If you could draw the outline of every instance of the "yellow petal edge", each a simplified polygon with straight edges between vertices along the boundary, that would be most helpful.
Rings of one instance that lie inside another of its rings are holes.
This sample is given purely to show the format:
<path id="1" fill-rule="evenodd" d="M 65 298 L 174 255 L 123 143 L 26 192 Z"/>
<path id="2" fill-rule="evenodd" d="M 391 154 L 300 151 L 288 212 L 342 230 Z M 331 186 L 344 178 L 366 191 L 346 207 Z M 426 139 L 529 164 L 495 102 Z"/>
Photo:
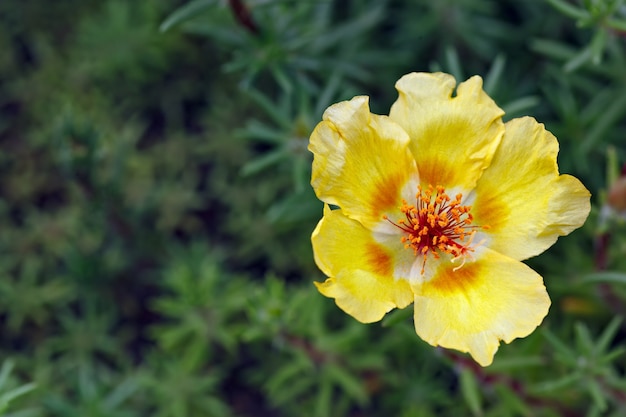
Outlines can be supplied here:
<path id="1" fill-rule="evenodd" d="M 347 101 L 341 102 L 331 106 L 325 111 L 322 122 L 317 125 L 310 137 L 309 149 L 314 155 L 311 183 L 319 199 L 329 204 L 340 206 L 346 215 L 359 221 L 367 227 L 373 228 L 380 221 L 383 214 L 397 206 L 401 188 L 416 171 L 415 162 L 408 149 L 409 138 L 402 128 L 385 116 L 381 116 L 370 113 L 367 97 L 359 96 Z"/>
<path id="2" fill-rule="evenodd" d="M 476 197 L 473 207 L 473 213 L 477 224 L 490 225 L 488 247 L 514 259 L 523 260 L 538 255 L 554 244 L 559 236 L 567 235 L 584 223 L 590 211 L 590 194 L 580 181 L 570 175 L 559 175 L 557 163 L 558 145 L 557 139 L 532 117 L 525 117 L 512 120 L 505 124 L 506 129 L 503 139 L 490 165 L 484 172 L 475 189 Z"/>
<path id="3" fill-rule="evenodd" d="M 450 267 L 444 268 L 431 280 L 421 285 L 415 285 L 414 322 L 417 334 L 431 345 L 454 349 L 469 353 L 482 366 L 490 365 L 501 341 L 508 343 L 514 339 L 527 336 L 540 324 L 549 311 L 550 301 L 541 277 L 527 265 L 485 248 L 479 259 L 456 271 Z"/>
<path id="4" fill-rule="evenodd" d="M 361 322 L 368 323 L 381 320 L 385 314 L 394 308 L 403 308 L 413 302 L 413 293 L 407 281 L 394 279 L 392 275 L 393 261 L 391 255 L 372 238 L 372 234 L 358 222 L 347 217 L 339 210 L 332 210 L 326 205 L 323 217 L 313 233 L 312 240 L 316 263 L 329 278 L 323 283 L 314 282 L 319 291 L 324 295 L 334 299 L 340 308 Z"/>
<path id="5" fill-rule="evenodd" d="M 457 187 L 469 190 L 473 188 L 484 169 L 489 165 L 504 132 L 504 126 L 501 118 L 504 113 L 482 89 L 482 78 L 475 76 L 459 84 L 454 97 L 453 92 L 456 82 L 451 75 L 440 73 L 411 73 L 402 77 L 395 85 L 400 95 L 390 109 L 390 118 L 399 124 L 410 136 L 410 148 L 417 162 L 418 170 L 423 185 L 442 185 L 448 188 Z"/>

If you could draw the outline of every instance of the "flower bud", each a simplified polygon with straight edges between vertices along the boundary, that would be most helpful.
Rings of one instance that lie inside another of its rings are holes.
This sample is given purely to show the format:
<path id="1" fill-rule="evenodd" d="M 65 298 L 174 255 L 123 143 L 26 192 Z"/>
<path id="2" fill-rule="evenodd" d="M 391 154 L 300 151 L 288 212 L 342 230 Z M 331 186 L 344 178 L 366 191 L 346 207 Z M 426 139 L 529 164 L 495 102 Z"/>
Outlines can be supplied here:
<path id="1" fill-rule="evenodd" d="M 617 179 L 610 188 L 608 194 L 608 203 L 614 210 L 622 212 L 622 211 L 626 211 L 626 176 L 622 176 Z"/>

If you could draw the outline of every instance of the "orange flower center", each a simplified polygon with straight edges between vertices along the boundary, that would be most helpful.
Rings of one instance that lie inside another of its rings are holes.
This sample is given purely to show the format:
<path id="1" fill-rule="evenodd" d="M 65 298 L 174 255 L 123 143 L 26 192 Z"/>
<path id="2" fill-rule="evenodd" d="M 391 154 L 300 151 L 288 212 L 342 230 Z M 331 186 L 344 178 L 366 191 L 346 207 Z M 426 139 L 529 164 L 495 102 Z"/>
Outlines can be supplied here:
<path id="1" fill-rule="evenodd" d="M 453 201 L 442 186 L 434 187 L 430 184 L 428 188 L 424 190 L 418 185 L 415 204 L 409 204 L 403 199 L 400 209 L 405 216 L 396 222 L 390 221 L 386 215 L 382 217 L 400 229 L 404 233 L 400 240 L 405 244 L 405 248 L 412 249 L 415 255 L 423 256 L 423 261 L 421 273 L 424 274 L 426 261 L 430 253 L 437 260 L 442 253 L 453 255 L 453 261 L 463 257 L 463 263 L 453 270 L 461 268 L 465 264 L 465 259 L 480 243 L 472 245 L 473 240 L 477 229 L 488 229 L 488 226 L 477 226 L 471 225 L 473 218 L 470 205 L 461 205 L 462 193 L 457 194 Z"/>

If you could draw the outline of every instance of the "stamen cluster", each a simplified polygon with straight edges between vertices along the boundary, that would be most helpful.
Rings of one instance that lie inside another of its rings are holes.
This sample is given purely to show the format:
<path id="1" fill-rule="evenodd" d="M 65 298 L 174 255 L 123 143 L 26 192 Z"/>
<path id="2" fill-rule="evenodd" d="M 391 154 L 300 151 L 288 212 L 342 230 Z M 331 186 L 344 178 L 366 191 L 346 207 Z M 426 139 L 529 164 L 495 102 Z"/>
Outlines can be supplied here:
<path id="1" fill-rule="evenodd" d="M 474 250 L 471 245 L 478 226 L 471 225 L 473 217 L 470 211 L 472 206 L 461 204 L 462 194 L 458 193 L 453 201 L 442 186 L 434 187 L 430 184 L 426 190 L 418 185 L 415 204 L 409 204 L 403 199 L 400 209 L 405 216 L 396 222 L 391 221 L 385 215 L 384 218 L 404 232 L 401 241 L 405 244 L 405 248 L 413 250 L 416 256 L 423 256 L 422 274 L 424 273 L 425 265 L 429 252 L 436 259 L 440 258 L 441 254 L 449 254 L 453 256 L 453 261 L 467 255 Z"/>

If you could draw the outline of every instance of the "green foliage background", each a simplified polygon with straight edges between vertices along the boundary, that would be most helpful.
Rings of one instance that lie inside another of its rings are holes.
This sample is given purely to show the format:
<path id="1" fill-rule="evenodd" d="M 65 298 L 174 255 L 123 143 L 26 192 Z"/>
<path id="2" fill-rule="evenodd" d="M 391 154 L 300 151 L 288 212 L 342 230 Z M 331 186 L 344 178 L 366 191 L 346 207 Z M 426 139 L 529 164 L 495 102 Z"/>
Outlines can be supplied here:
<path id="1" fill-rule="evenodd" d="M 301 1 L 67 0 L 55 2 L 4 0 L 0 4 L 0 360 L 0 414 L 8 417 L 383 416 L 618 416 L 626 415 L 626 240 L 623 214 L 605 204 L 607 190 L 615 183 L 626 160 L 626 4 L 617 0 L 469 0 Z M 450 71 L 460 81 L 474 74 L 483 75 L 486 90 L 507 113 L 506 119 L 532 114 L 560 139 L 560 172 L 575 174 L 592 192 L 593 213 L 585 226 L 528 263 L 543 275 L 554 305 L 541 327 L 529 337 L 501 347 L 492 366 L 482 370 L 464 355 L 429 347 L 414 334 L 410 308 L 390 314 L 381 324 L 361 325 L 315 291 L 311 281 L 324 279 L 313 262 L 309 238 L 323 208 L 308 185 L 311 157 L 306 148 L 308 136 L 328 104 L 360 94 L 370 95 L 373 111 L 385 114 L 396 97 L 394 82 L 407 71 Z"/>

